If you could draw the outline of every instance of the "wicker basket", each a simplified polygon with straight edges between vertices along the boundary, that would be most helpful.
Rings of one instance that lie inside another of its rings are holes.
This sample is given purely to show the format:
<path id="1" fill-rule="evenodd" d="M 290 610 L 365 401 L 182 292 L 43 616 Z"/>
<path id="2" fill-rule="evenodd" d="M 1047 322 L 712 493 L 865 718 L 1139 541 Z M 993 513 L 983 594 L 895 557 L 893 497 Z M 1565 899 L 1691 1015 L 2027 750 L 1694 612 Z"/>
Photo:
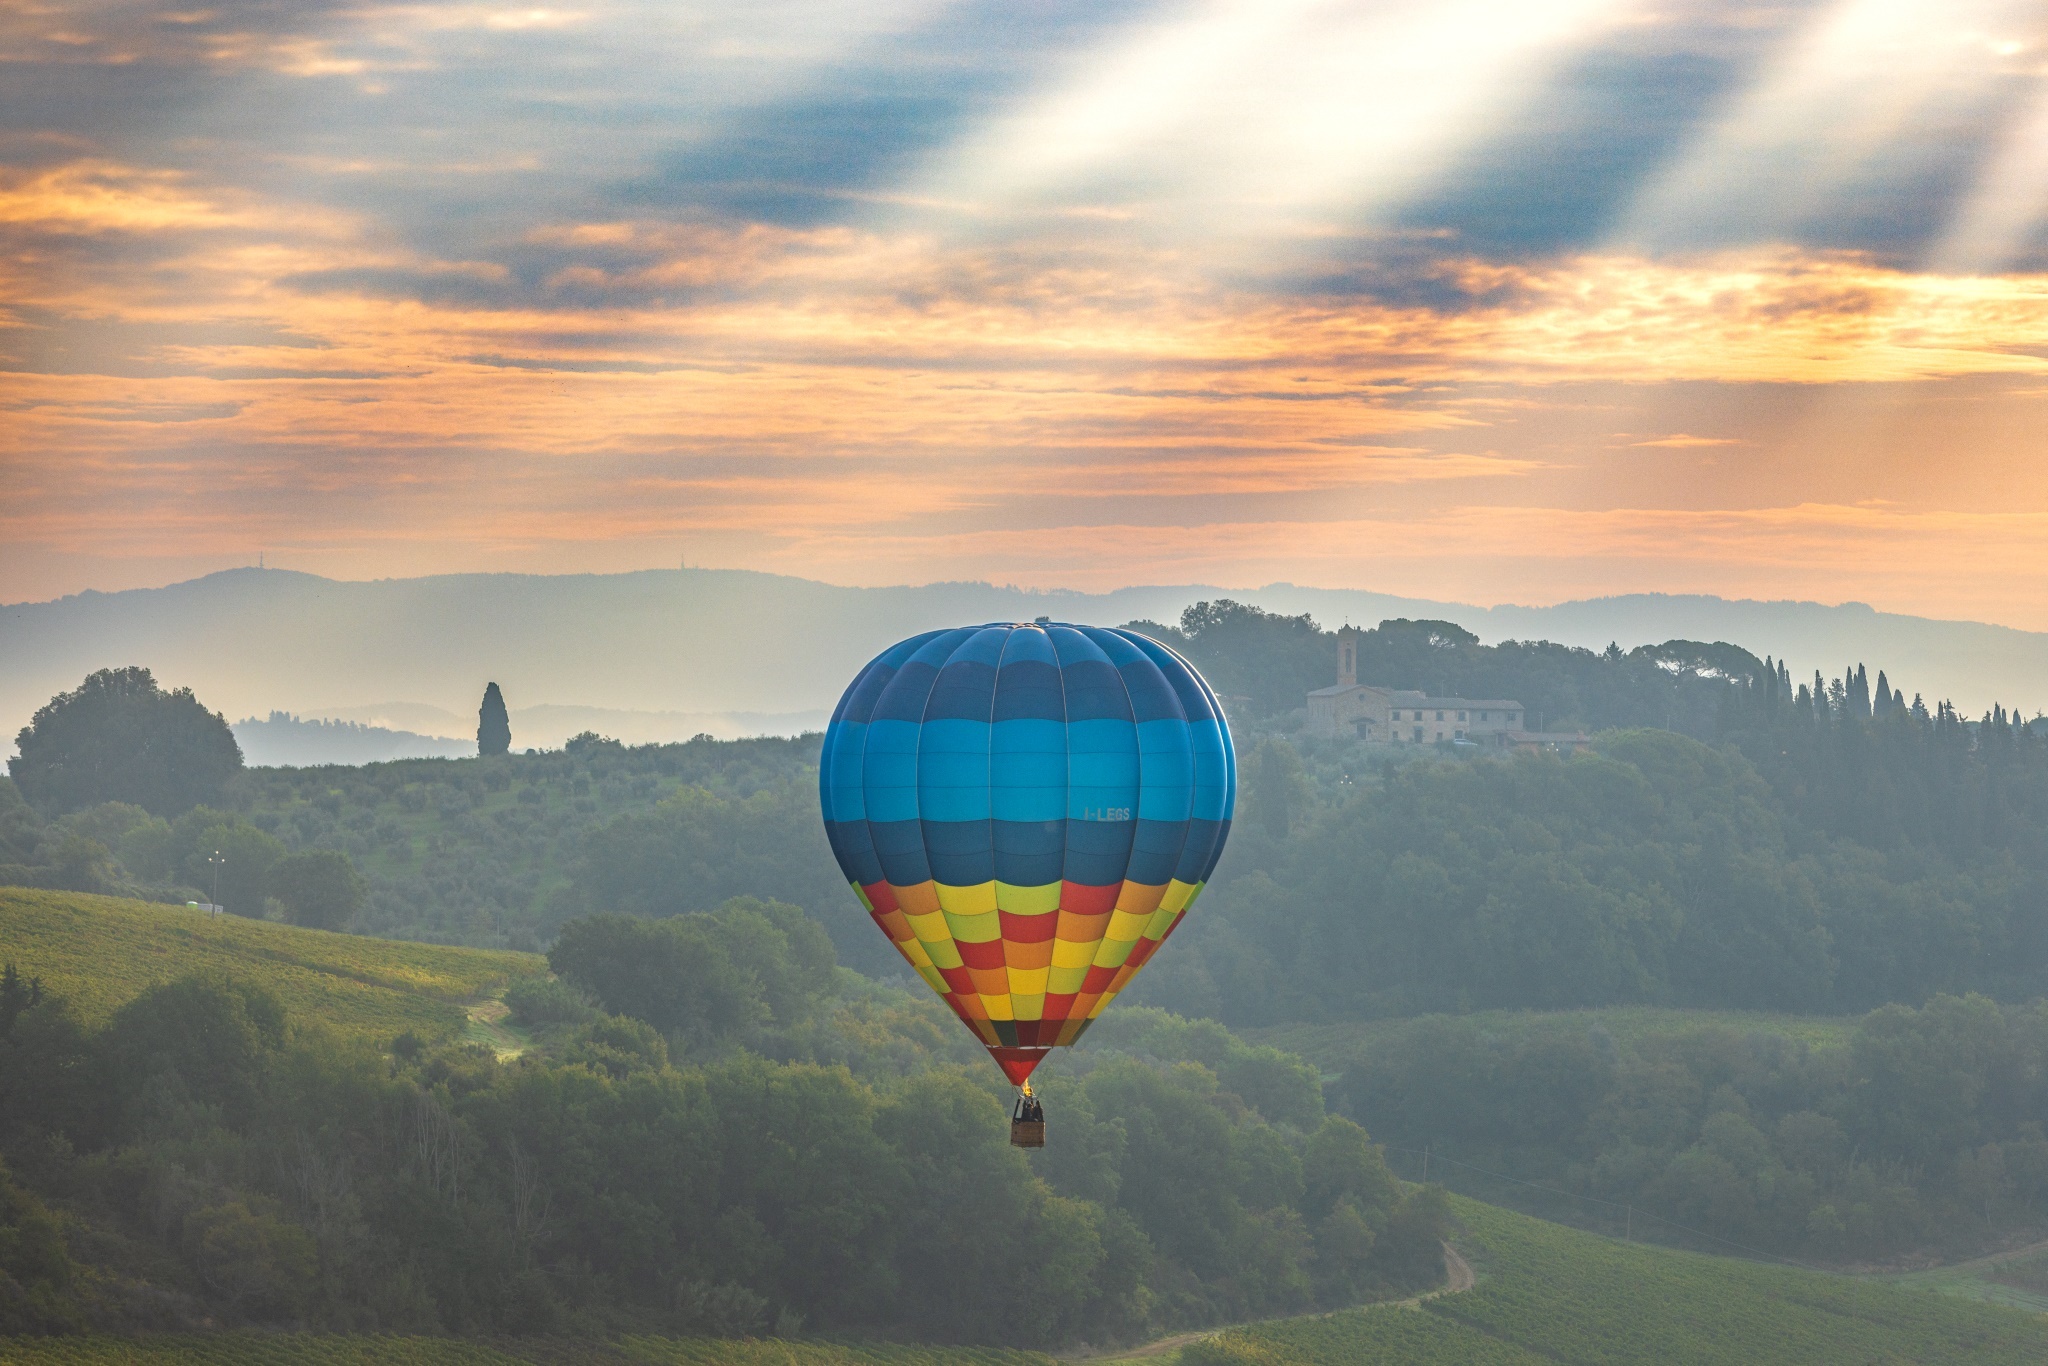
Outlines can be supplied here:
<path id="1" fill-rule="evenodd" d="M 1012 1120 L 1010 1143 L 1014 1146 L 1026 1148 L 1041 1148 L 1045 1146 L 1045 1121 Z"/>

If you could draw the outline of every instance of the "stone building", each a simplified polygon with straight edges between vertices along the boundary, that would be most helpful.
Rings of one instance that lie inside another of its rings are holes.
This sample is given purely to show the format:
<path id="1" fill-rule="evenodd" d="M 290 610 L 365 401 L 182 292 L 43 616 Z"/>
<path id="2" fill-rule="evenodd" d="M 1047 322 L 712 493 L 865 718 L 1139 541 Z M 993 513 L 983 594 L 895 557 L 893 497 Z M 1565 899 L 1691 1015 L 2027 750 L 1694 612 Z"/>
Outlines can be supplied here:
<path id="1" fill-rule="evenodd" d="M 1417 691 L 1382 688 L 1357 682 L 1357 629 L 1348 627 L 1338 632 L 1338 683 L 1307 694 L 1307 732 L 1322 737 L 1354 736 L 1378 743 L 1415 744 L 1464 741 L 1490 746 L 1513 747 L 1509 736 L 1525 734 L 1523 706 L 1516 700 L 1433 697 Z"/>

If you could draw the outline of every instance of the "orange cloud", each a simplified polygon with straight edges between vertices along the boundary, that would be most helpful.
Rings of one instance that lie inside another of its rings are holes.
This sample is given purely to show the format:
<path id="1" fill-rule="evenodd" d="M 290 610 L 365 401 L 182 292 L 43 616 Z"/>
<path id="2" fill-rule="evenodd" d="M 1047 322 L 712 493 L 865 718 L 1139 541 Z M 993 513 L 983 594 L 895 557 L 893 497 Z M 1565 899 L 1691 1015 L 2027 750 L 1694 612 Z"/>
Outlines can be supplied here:
<path id="1" fill-rule="evenodd" d="M 1780 249 L 1689 262 L 1589 255 L 1530 267 L 1452 260 L 1429 267 L 1463 291 L 1465 305 L 1429 307 L 1362 296 L 1280 295 L 1201 282 L 1164 254 L 1092 255 L 1069 244 L 996 248 L 872 230 L 625 220 L 542 225 L 522 237 L 546 268 L 429 256 L 383 239 L 348 216 L 99 159 L 82 159 L 0 181 L 0 291 L 16 312 L 0 333 L 0 455 L 11 492 L 0 528 L 17 545 L 155 555 L 198 537 L 303 547 L 340 572 L 389 572 L 396 557 L 515 554 L 536 546 L 652 545 L 681 536 L 709 538 L 725 561 L 859 579 L 984 575 L 1077 586 L 1182 577 L 1363 582 L 1436 596 L 1553 598 L 1630 584 L 1726 590 L 1775 575 L 1779 594 L 1882 581 L 1915 603 L 1966 585 L 1936 562 L 1966 543 L 1982 601 L 2021 604 L 2045 546 L 2032 515 L 1845 508 L 1823 499 L 1771 511 L 1586 511 L 1609 495 L 1581 488 L 1577 508 L 1482 507 L 1475 491 L 1525 505 L 1582 461 L 1571 447 L 1518 445 L 1512 427 L 1562 385 L 1921 385 L 2048 371 L 2048 279 L 2023 274 L 1947 277 Z M 1678 450 L 1744 442 L 1677 431 L 1633 444 Z"/>

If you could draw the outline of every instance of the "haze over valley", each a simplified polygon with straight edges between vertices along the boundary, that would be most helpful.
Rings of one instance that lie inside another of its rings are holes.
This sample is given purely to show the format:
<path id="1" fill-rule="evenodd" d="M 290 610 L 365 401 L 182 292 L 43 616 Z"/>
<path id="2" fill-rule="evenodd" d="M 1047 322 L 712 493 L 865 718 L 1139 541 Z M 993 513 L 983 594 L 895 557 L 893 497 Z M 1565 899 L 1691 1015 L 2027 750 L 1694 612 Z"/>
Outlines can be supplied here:
<path id="1" fill-rule="evenodd" d="M 505 687 L 520 747 L 554 748 L 584 730 L 636 744 L 821 729 L 843 679 L 892 640 L 943 624 L 1043 616 L 1110 625 L 1143 618 L 1172 623 L 1193 602 L 1230 597 L 1286 614 L 1310 613 L 1325 629 L 1402 617 L 1452 620 L 1487 640 L 1546 640 L 1598 650 L 1682 639 L 1728 642 L 1787 661 L 1799 677 L 1868 660 L 1932 702 L 1948 698 L 1972 716 L 1998 702 L 2031 715 L 2048 706 L 2048 633 L 1876 612 L 1864 606 L 1637 595 L 1537 608 L 1471 605 L 1279 584 L 1244 591 L 1202 585 L 1134 587 L 1101 594 L 1026 591 L 974 583 L 860 589 L 740 570 L 684 569 L 609 575 L 468 575 L 346 583 L 284 570 L 232 570 L 177 585 L 0 607 L 0 719 L 8 739 L 47 698 L 95 668 L 146 661 L 166 683 L 193 687 L 233 723 L 278 711 L 446 740 L 474 739 L 476 695 L 487 678 Z M 253 762 L 340 760 L 349 754 L 341 737 L 298 734 L 252 730 Z M 386 742 L 381 758 L 437 750 L 402 740 Z"/>

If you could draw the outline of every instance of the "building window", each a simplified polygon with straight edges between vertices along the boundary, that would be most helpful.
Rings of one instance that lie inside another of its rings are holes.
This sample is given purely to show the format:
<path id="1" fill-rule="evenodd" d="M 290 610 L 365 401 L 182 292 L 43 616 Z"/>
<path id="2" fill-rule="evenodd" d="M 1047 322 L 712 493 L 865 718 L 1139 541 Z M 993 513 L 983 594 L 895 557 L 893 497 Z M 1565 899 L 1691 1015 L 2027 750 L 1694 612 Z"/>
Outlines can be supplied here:
<path id="1" fill-rule="evenodd" d="M 1436 720 L 1441 721 L 1445 720 L 1445 711 L 1439 710 L 1436 714 Z"/>
<path id="2" fill-rule="evenodd" d="M 1460 711 L 1458 714 L 1458 720 L 1462 722 L 1468 719 L 1466 711 Z"/>
<path id="3" fill-rule="evenodd" d="M 1507 715 L 1507 721 L 1511 724 L 1516 723 L 1519 714 L 1515 712 L 1509 712 Z"/>
<path id="4" fill-rule="evenodd" d="M 1482 723 L 1488 721 L 1490 718 L 1490 714 L 1483 711 L 1480 714 L 1479 719 Z"/>
<path id="5" fill-rule="evenodd" d="M 1467 739 L 1465 730 L 1460 729 L 1455 732 L 1455 738 L 1459 740 Z"/>

